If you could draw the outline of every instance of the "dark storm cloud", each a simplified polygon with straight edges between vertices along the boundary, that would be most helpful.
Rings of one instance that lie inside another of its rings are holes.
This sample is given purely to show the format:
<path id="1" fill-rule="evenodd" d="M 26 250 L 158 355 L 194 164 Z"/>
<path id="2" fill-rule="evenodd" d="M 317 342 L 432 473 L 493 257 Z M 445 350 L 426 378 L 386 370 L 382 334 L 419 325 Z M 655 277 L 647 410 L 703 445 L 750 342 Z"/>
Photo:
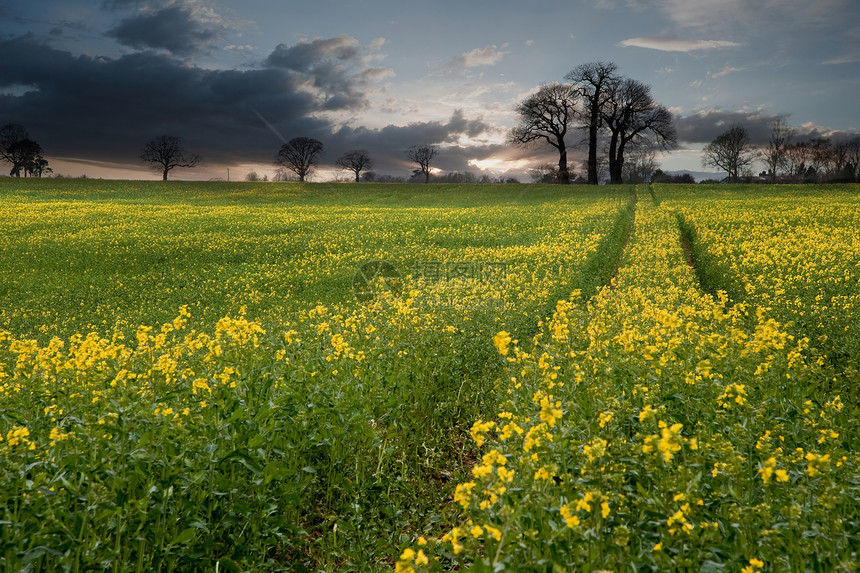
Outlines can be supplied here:
<path id="1" fill-rule="evenodd" d="M 390 125 L 377 130 L 364 127 L 342 127 L 335 132 L 318 137 L 325 145 L 323 164 L 331 166 L 340 155 L 351 149 L 366 149 L 374 159 L 375 166 L 374 171 L 380 173 L 402 175 L 416 167 L 407 159 L 406 150 L 413 145 L 436 145 L 438 152 L 432 166 L 447 171 L 463 171 L 469 168 L 468 163 L 470 159 L 483 159 L 498 151 L 501 147 L 493 145 L 472 145 L 464 147 L 457 144 L 461 137 L 470 137 L 491 132 L 494 128 L 481 120 L 465 120 L 462 110 L 456 110 L 447 121 L 412 122 L 404 126 Z"/>
<path id="2" fill-rule="evenodd" d="M 238 70 L 210 70 L 184 63 L 163 52 L 144 51 L 113 58 L 78 55 L 56 49 L 30 35 L 0 41 L 0 123 L 21 123 L 44 148 L 47 156 L 136 164 L 142 144 L 159 133 L 182 136 L 191 150 L 202 155 L 205 163 L 229 165 L 246 162 L 271 163 L 283 139 L 301 136 L 315 137 L 326 144 L 325 162 L 331 163 L 347 149 L 364 148 L 381 159 L 380 167 L 409 168 L 403 151 L 412 144 L 455 144 L 461 136 L 473 137 L 491 129 L 481 120 L 469 120 L 459 111 L 446 120 L 414 123 L 375 130 L 360 127 L 336 129 L 321 113 L 327 110 L 350 110 L 366 105 L 364 72 L 368 70 L 351 39 L 335 39 L 330 44 L 300 45 L 308 60 L 300 62 L 286 46 L 276 50 L 261 68 Z M 453 149 L 440 154 L 451 167 L 460 169 L 472 155 Z M 2 92 L 7 86 L 27 86 L 27 92 Z M 334 69 L 325 64 L 327 57 L 337 60 Z"/>
<path id="3" fill-rule="evenodd" d="M 785 119 L 785 116 L 768 114 L 760 111 L 733 111 L 711 110 L 676 118 L 675 122 L 679 141 L 690 143 L 709 143 L 736 124 L 746 127 L 753 145 L 767 144 L 770 136 L 772 123 L 778 119 Z"/>
<path id="4" fill-rule="evenodd" d="M 138 49 L 164 49 L 178 55 L 188 55 L 206 49 L 215 41 L 221 38 L 223 33 L 222 27 L 211 23 L 206 23 L 195 17 L 191 10 L 181 5 L 173 5 L 154 12 L 127 18 L 121 21 L 119 25 L 107 32 L 108 36 L 114 38 L 123 45 Z"/>
<path id="5" fill-rule="evenodd" d="M 363 51 L 358 41 L 348 36 L 342 35 L 336 38 L 303 40 L 292 46 L 279 44 L 264 62 L 266 66 L 285 71 L 298 81 L 312 88 L 320 98 L 324 110 L 345 109 L 357 110 L 366 107 L 366 99 L 363 93 L 363 88 L 372 75 L 368 77 L 365 67 Z"/>

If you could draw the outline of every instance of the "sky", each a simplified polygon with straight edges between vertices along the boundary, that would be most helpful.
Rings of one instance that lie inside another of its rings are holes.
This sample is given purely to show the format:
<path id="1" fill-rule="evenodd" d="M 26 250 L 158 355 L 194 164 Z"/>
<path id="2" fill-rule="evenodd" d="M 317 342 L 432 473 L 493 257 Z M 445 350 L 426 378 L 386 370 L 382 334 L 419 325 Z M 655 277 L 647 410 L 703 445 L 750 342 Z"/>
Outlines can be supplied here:
<path id="1" fill-rule="evenodd" d="M 558 159 L 546 145 L 518 149 L 506 141 L 516 122 L 514 107 L 542 84 L 558 81 L 579 64 L 598 61 L 615 62 L 621 74 L 651 85 L 655 99 L 672 111 L 679 136 L 678 148 L 659 158 L 664 171 L 702 171 L 701 148 L 737 122 L 747 127 L 754 143 L 766 143 L 772 120 L 781 117 L 798 130 L 797 138 L 826 136 L 838 139 L 860 133 L 860 7 L 858 0 L 537 0 L 452 1 L 368 0 L 0 0 L 0 124 L 20 123 L 41 146 L 55 174 L 111 178 L 158 179 L 138 158 L 146 141 L 163 134 L 181 136 L 188 150 L 204 159 L 197 167 L 172 171 L 171 179 L 242 179 L 250 172 L 273 176 L 275 156 L 282 143 L 295 137 L 314 137 L 325 145 L 316 180 L 336 176 L 335 160 L 350 149 L 367 149 L 379 174 L 409 176 L 413 168 L 404 151 L 412 145 L 434 144 L 440 150 L 433 166 L 444 171 L 463 171 L 528 180 L 528 168 Z"/>

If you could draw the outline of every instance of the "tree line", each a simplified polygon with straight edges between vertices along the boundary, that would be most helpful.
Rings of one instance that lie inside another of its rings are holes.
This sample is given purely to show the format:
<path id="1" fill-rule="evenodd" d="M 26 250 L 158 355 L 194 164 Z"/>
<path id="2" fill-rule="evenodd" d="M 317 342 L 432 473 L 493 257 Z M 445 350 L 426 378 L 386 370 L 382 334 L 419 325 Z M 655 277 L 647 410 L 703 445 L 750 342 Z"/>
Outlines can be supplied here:
<path id="1" fill-rule="evenodd" d="M 703 166 L 721 169 L 727 173 L 729 182 L 752 181 L 753 177 L 752 167 L 757 159 L 767 168 L 759 174 L 759 180 L 789 183 L 848 183 L 860 181 L 860 136 L 842 140 L 818 137 L 795 141 L 798 132 L 780 117 L 772 122 L 769 140 L 766 145 L 757 147 L 752 144 L 748 131 L 743 125 L 735 124 L 708 144 L 703 151 Z"/>
<path id="2" fill-rule="evenodd" d="M 615 63 L 597 61 L 576 66 L 563 77 L 565 81 L 544 84 L 514 107 L 518 123 L 509 133 L 508 142 L 516 146 L 543 144 L 554 148 L 558 155 L 557 165 L 545 164 L 529 170 L 533 181 L 567 184 L 573 182 L 595 185 L 607 178 L 610 184 L 649 182 L 657 172 L 656 154 L 676 147 L 677 135 L 671 112 L 654 99 L 649 85 L 621 75 Z M 726 171 L 730 182 L 753 181 L 752 166 L 759 160 L 767 167 L 758 178 L 772 182 L 860 182 L 860 137 L 842 141 L 819 137 L 796 142 L 797 131 L 780 118 L 772 122 L 770 140 L 766 146 L 753 146 L 748 132 L 743 125 L 734 125 L 703 148 L 702 165 Z M 40 176 L 51 171 L 40 147 L 20 125 L 8 124 L 0 129 L 0 159 L 10 163 L 12 176 Z M 311 137 L 296 137 L 282 144 L 274 159 L 280 181 L 295 178 L 304 182 L 318 165 L 324 149 L 323 143 Z M 201 157 L 188 151 L 180 137 L 163 135 L 146 142 L 139 158 L 166 179 L 172 169 L 193 167 L 201 163 Z M 412 145 L 405 152 L 406 157 L 415 164 L 412 180 L 460 182 L 484 182 L 490 179 L 454 172 L 435 176 L 432 164 L 438 153 L 435 144 Z M 352 149 L 335 160 L 335 166 L 352 173 L 355 182 L 406 180 L 373 174 L 374 161 L 366 149 Z M 578 146 L 588 148 L 583 174 L 575 177 L 568 160 L 568 149 Z"/>

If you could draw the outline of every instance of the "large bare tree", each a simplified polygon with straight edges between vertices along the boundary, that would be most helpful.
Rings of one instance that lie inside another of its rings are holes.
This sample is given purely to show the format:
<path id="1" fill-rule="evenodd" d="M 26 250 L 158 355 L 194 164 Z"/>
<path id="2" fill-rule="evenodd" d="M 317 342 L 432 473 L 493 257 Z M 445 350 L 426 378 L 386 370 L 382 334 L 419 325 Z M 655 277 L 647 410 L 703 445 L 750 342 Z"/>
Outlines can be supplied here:
<path id="1" fill-rule="evenodd" d="M 313 138 L 303 137 L 296 137 L 282 145 L 276 157 L 275 163 L 280 166 L 294 173 L 298 176 L 300 181 L 304 182 L 312 170 L 318 163 L 318 158 L 323 150 L 323 144 L 319 141 Z"/>
<path id="2" fill-rule="evenodd" d="M 781 171 L 785 171 L 788 166 L 787 148 L 794 133 L 794 129 L 789 126 L 782 118 L 778 118 L 771 123 L 771 135 L 767 146 L 762 150 L 761 155 L 762 159 L 766 166 L 771 178 L 771 182 L 776 182 Z"/>
<path id="3" fill-rule="evenodd" d="M 345 153 L 335 161 L 337 166 L 352 171 L 355 176 L 355 182 L 360 182 L 360 175 L 362 171 L 373 169 L 373 162 L 369 154 L 366 150 L 360 149 L 358 150 L 352 150 Z"/>
<path id="4" fill-rule="evenodd" d="M 579 92 L 575 87 L 569 84 L 552 83 L 540 87 L 536 93 L 528 97 L 515 108 L 520 123 L 511 131 L 509 140 L 516 145 L 527 145 L 542 140 L 556 149 L 559 155 L 558 166 L 558 179 L 561 184 L 570 184 L 570 179 L 567 156 L 567 146 L 566 138 L 582 116 L 582 111 L 579 105 Z"/>
<path id="5" fill-rule="evenodd" d="M 737 182 L 743 170 L 752 164 L 755 157 L 746 128 L 736 124 L 716 138 L 704 148 L 703 165 L 707 167 L 713 167 L 727 171 L 730 182 Z"/>
<path id="6" fill-rule="evenodd" d="M 565 75 L 565 79 L 576 85 L 584 105 L 584 112 L 588 136 L 587 183 L 594 185 L 598 184 L 599 178 L 597 152 L 598 154 L 598 132 L 601 128 L 602 116 L 602 111 L 610 96 L 609 91 L 610 84 L 617 81 L 617 64 L 610 62 L 592 62 L 578 66 Z"/>
<path id="7" fill-rule="evenodd" d="M 677 138 L 671 113 L 652 98 L 650 86 L 635 80 L 624 78 L 615 78 L 605 86 L 606 100 L 601 110 L 601 120 L 610 132 L 609 149 L 609 161 L 610 183 L 620 185 L 623 181 L 623 170 L 626 151 L 638 146 L 654 149 L 665 149 L 674 146 Z"/>
<path id="8" fill-rule="evenodd" d="M 143 162 L 149 164 L 156 171 L 162 174 L 163 181 L 167 181 L 169 172 L 177 167 L 189 168 L 197 166 L 201 160 L 199 155 L 191 154 L 184 148 L 182 139 L 177 136 L 161 135 L 147 142 L 140 157 Z"/>
<path id="9" fill-rule="evenodd" d="M 425 183 L 429 183 L 431 171 L 431 162 L 437 153 L 437 149 L 434 145 L 424 144 L 425 145 L 412 146 L 407 149 L 406 153 L 408 158 L 412 161 L 418 164 L 420 173 L 424 175 L 425 179 Z"/>

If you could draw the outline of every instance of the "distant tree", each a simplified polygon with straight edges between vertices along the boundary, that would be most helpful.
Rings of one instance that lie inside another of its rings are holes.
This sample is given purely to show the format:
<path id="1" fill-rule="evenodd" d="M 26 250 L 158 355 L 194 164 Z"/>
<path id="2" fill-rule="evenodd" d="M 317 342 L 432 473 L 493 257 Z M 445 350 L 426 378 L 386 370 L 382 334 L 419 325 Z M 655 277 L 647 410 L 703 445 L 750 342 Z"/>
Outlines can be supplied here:
<path id="1" fill-rule="evenodd" d="M 675 184 L 695 184 L 696 182 L 694 177 L 689 173 L 685 173 L 681 174 L 672 175 L 669 182 Z"/>
<path id="2" fill-rule="evenodd" d="M 197 166 L 201 160 L 200 156 L 190 154 L 184 148 L 182 139 L 177 136 L 161 135 L 146 143 L 140 156 L 142 161 L 149 164 L 157 172 L 162 174 L 163 181 L 167 181 L 169 172 L 177 167 L 189 168 Z"/>
<path id="3" fill-rule="evenodd" d="M 761 155 L 763 161 L 768 170 L 772 182 L 776 182 L 781 172 L 785 171 L 788 166 L 788 153 L 787 148 L 794 133 L 794 129 L 787 125 L 781 117 L 771 123 L 771 135 L 767 147 L 762 150 Z"/>
<path id="4" fill-rule="evenodd" d="M 833 159 L 833 147 L 829 138 L 814 138 L 807 141 L 807 145 L 809 152 L 809 161 L 810 165 L 820 177 L 826 175 L 832 169 Z"/>
<path id="5" fill-rule="evenodd" d="M 609 151 L 608 155 L 610 184 L 623 184 L 623 169 L 625 158 L 625 151 L 638 145 L 653 149 L 673 147 L 676 142 L 676 134 L 671 113 L 652 98 L 650 86 L 636 80 L 615 77 L 609 80 L 604 87 L 606 99 L 600 111 L 602 121 L 609 132 Z"/>
<path id="6" fill-rule="evenodd" d="M 52 173 L 53 171 L 49 166 L 49 162 L 40 154 L 36 154 L 33 158 L 26 166 L 26 170 L 29 175 L 41 178 L 44 173 Z"/>
<path id="7" fill-rule="evenodd" d="M 362 149 L 348 151 L 336 160 L 336 165 L 344 169 L 347 169 L 353 172 L 355 176 L 355 182 L 360 182 L 362 171 L 373 169 L 373 162 L 368 152 Z"/>
<path id="8" fill-rule="evenodd" d="M 672 176 L 662 171 L 661 169 L 657 169 L 652 175 L 651 179 L 651 183 L 671 183 Z"/>
<path id="9" fill-rule="evenodd" d="M 22 173 L 26 175 L 31 172 L 31 168 L 44 161 L 45 168 L 48 164 L 41 155 L 42 151 L 41 146 L 30 138 L 28 132 L 21 125 L 9 123 L 0 128 L 0 159 L 11 164 L 10 176 L 20 177 Z"/>
<path id="10" fill-rule="evenodd" d="M 323 144 L 319 141 L 315 139 L 306 137 L 299 137 L 290 140 L 281 147 L 276 157 L 275 163 L 280 166 L 296 174 L 300 181 L 304 182 L 312 170 L 318 163 L 318 158 L 323 150 Z"/>
<path id="11" fill-rule="evenodd" d="M 856 182 L 860 181 L 860 137 L 855 137 L 845 142 L 847 164 L 850 168 L 852 182 Z"/>
<path id="12" fill-rule="evenodd" d="M 424 182 L 429 183 L 431 171 L 431 162 L 437 153 L 436 146 L 426 144 L 425 145 L 415 146 L 408 148 L 406 153 L 408 158 L 413 162 L 417 163 L 419 167 L 414 173 L 424 175 Z"/>
<path id="13" fill-rule="evenodd" d="M 578 66 L 565 75 L 565 79 L 573 83 L 584 105 L 584 117 L 588 135 L 587 184 L 597 185 L 599 181 L 598 148 L 598 135 L 602 122 L 602 112 L 610 96 L 608 87 L 617 80 L 617 64 L 610 62 L 592 62 Z"/>
<path id="14" fill-rule="evenodd" d="M 581 117 L 581 110 L 578 105 L 580 95 L 573 85 L 567 84 L 551 83 L 540 87 L 536 93 L 528 97 L 515 108 L 519 123 L 511 132 L 509 139 L 513 144 L 522 146 L 530 144 L 535 141 L 543 140 L 556 149 L 559 155 L 558 166 L 558 181 L 562 184 L 570 184 L 570 178 L 567 156 L 567 145 L 566 138 L 569 132 Z"/>
<path id="15" fill-rule="evenodd" d="M 785 168 L 789 177 L 792 182 L 800 182 L 803 178 L 808 166 L 809 158 L 810 154 L 808 145 L 804 142 L 788 143 L 785 149 Z"/>
<path id="16" fill-rule="evenodd" d="M 652 176 L 658 168 L 658 163 L 656 157 L 656 150 L 648 146 L 638 146 L 626 154 L 623 166 L 622 177 L 625 182 L 635 184 L 649 182 Z"/>
<path id="17" fill-rule="evenodd" d="M 746 129 L 742 126 L 736 124 L 715 139 L 704 148 L 703 165 L 707 167 L 713 167 L 727 171 L 729 182 L 739 182 L 740 174 L 753 163 L 755 157 L 750 142 L 750 138 Z"/>
<path id="18" fill-rule="evenodd" d="M 558 167 L 551 163 L 544 163 L 530 169 L 528 173 L 533 183 L 559 183 L 559 178 Z"/>
<path id="19" fill-rule="evenodd" d="M 256 171 L 251 171 L 246 175 L 245 180 L 251 182 L 255 182 L 260 181 L 260 178 Z"/>

